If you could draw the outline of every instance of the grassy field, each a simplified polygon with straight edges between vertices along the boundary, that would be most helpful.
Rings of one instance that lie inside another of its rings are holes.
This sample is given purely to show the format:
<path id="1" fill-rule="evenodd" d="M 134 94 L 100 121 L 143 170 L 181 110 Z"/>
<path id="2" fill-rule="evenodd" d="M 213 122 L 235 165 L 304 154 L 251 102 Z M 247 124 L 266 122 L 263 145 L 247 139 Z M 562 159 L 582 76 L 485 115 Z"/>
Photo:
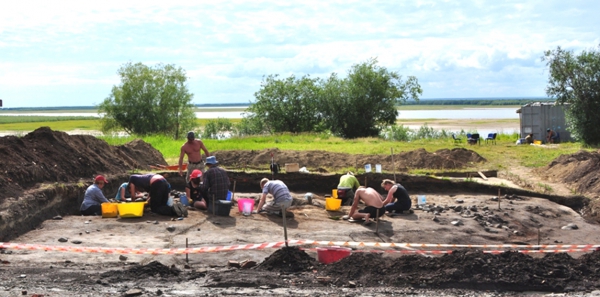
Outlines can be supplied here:
<path id="1" fill-rule="evenodd" d="M 560 155 L 574 153 L 584 148 L 579 143 L 564 143 L 551 148 L 539 146 L 515 145 L 515 139 L 499 139 L 496 144 L 468 145 L 464 142 L 456 143 L 451 139 L 441 139 L 433 140 L 429 139 L 410 142 L 387 141 L 379 138 L 363 138 L 351 140 L 345 140 L 340 138 L 325 135 L 309 134 L 293 135 L 287 134 L 270 136 L 238 138 L 223 140 L 203 140 L 209 151 L 230 150 L 260 150 L 270 148 L 277 148 L 281 150 L 317 150 L 355 154 L 390 154 L 391 148 L 396 153 L 424 148 L 428 151 L 432 152 L 442 149 L 467 148 L 476 152 L 489 161 L 483 167 L 478 169 L 497 170 L 509 169 L 514 164 L 529 167 L 537 167 L 544 166 Z M 173 140 L 167 137 L 155 136 L 142 138 L 161 152 L 169 164 L 176 164 L 178 160 L 180 147 L 184 140 Z M 118 137 L 100 137 L 110 144 L 115 145 L 123 144 L 134 139 L 133 137 L 128 138 Z M 419 169 L 410 173 L 420 173 Z"/>
<path id="2" fill-rule="evenodd" d="M 46 116 L 0 116 L 0 131 L 31 131 L 44 126 L 50 127 L 51 129 L 61 131 L 84 130 L 93 130 L 97 131 L 101 130 L 101 125 L 99 119 L 94 117 L 68 117 Z M 197 126 L 204 126 L 210 119 L 196 119 Z M 238 123 L 242 119 L 231 119 L 231 123 Z"/>

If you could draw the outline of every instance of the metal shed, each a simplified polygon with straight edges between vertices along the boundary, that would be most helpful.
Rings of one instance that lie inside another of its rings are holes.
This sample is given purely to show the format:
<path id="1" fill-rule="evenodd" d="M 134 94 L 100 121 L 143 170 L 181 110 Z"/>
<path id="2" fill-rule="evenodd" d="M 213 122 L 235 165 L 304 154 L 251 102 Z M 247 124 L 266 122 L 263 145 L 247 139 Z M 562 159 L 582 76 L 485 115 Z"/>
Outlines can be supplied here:
<path id="1" fill-rule="evenodd" d="M 520 130 L 521 138 L 526 137 L 529 133 L 533 133 L 533 139 L 545 141 L 546 137 L 546 129 L 550 128 L 559 133 L 560 139 L 562 141 L 571 141 L 571 134 L 566 128 L 565 109 L 569 107 L 566 105 L 556 105 L 555 102 L 535 102 L 524 105 L 518 110 L 520 121 Z"/>

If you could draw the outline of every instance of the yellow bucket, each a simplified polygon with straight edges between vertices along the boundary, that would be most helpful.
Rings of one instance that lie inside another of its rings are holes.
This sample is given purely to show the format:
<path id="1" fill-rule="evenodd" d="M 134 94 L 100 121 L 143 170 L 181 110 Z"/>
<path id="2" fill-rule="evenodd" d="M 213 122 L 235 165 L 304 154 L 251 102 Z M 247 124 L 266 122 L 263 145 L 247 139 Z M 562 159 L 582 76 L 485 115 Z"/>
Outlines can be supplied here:
<path id="1" fill-rule="evenodd" d="M 534 144 L 537 145 L 541 145 L 542 143 L 542 141 L 540 140 L 534 140 Z"/>
<path id="2" fill-rule="evenodd" d="M 104 218 L 112 218 L 117 217 L 118 213 L 117 208 L 117 203 L 111 203 L 107 202 L 101 204 L 102 216 Z"/>
<path id="3" fill-rule="evenodd" d="M 326 198 L 325 205 L 326 210 L 331 211 L 336 211 L 340 209 L 341 207 L 341 199 L 333 198 Z"/>
<path id="4" fill-rule="evenodd" d="M 332 189 L 332 198 L 338 198 L 338 190 L 336 189 Z"/>
<path id="5" fill-rule="evenodd" d="M 144 208 L 145 202 L 133 202 L 129 203 L 121 203 L 117 205 L 119 213 L 120 218 L 125 218 L 142 217 Z"/>

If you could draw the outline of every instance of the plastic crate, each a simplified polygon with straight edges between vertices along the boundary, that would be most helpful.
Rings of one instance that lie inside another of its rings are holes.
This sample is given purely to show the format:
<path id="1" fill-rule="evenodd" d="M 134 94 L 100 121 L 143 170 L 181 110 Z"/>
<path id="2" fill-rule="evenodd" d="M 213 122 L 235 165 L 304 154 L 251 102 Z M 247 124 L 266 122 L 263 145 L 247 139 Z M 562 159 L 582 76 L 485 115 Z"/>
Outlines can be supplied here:
<path id="1" fill-rule="evenodd" d="M 129 203 L 120 203 L 118 204 L 118 208 L 119 216 L 122 218 L 127 218 L 142 217 L 144 208 L 145 202 L 133 202 Z"/>

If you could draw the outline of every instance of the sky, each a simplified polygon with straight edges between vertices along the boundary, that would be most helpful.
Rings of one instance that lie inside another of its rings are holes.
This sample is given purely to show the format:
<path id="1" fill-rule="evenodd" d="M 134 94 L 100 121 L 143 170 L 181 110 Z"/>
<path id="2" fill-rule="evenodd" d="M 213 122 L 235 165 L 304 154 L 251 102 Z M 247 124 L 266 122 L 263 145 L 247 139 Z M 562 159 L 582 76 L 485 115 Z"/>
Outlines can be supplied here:
<path id="1" fill-rule="evenodd" d="M 0 97 L 5 107 L 93 106 L 101 103 L 120 82 L 117 70 L 126 63 L 172 64 L 185 70 L 194 104 L 251 103 L 265 75 L 326 77 L 335 73 L 344 78 L 352 66 L 376 57 L 378 65 L 403 76 L 416 76 L 423 90 L 422 98 L 499 98 L 544 97 L 549 72 L 541 58 L 545 51 L 560 47 L 576 52 L 598 48 L 600 41 L 600 1 L 554 0 L 532 1 L 312 1 L 198 1 L 180 0 L 72 1 L 22 1 L 4 2 L 0 7 Z"/>

